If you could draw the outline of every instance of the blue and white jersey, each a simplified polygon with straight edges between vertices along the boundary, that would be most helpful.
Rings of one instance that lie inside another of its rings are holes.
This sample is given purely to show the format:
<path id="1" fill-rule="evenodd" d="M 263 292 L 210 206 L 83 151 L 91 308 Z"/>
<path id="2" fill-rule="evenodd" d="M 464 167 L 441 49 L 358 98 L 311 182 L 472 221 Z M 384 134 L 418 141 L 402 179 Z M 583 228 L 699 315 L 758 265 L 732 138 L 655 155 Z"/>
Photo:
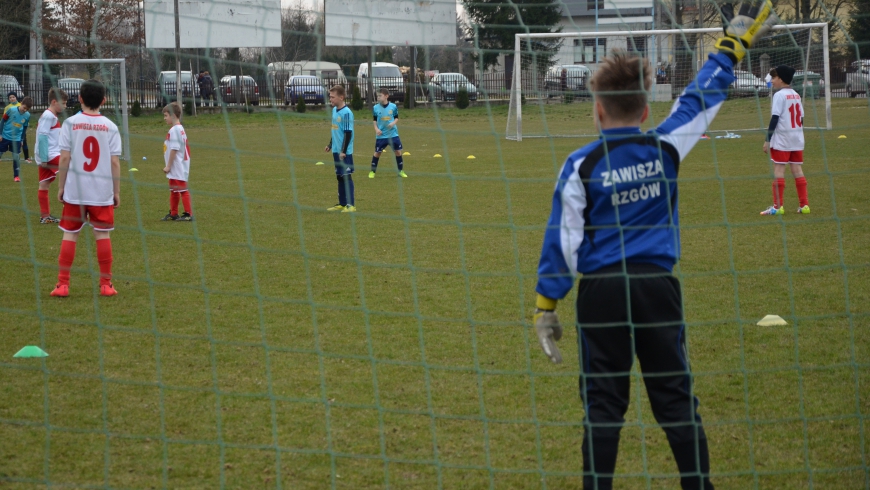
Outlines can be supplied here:
<path id="1" fill-rule="evenodd" d="M 354 127 L 354 116 L 349 106 L 346 105 L 340 109 L 333 107 L 331 125 L 331 148 L 334 153 L 341 153 L 344 146 L 345 131 L 353 131 Z M 353 139 L 351 134 L 351 139 L 348 144 L 346 154 L 353 154 Z"/>
<path id="2" fill-rule="evenodd" d="M 600 139 L 572 152 L 563 166 L 556 186 L 539 264 L 536 291 L 547 298 L 561 299 L 569 292 L 578 273 L 584 274 L 624 262 L 654 264 L 671 271 L 680 255 L 677 178 L 680 164 L 706 130 L 726 98 L 726 89 L 734 81 L 732 60 L 723 54 L 711 55 L 697 76 L 676 101 L 668 118 L 655 129 L 643 134 L 637 126 L 604 130 Z"/>
<path id="3" fill-rule="evenodd" d="M 377 123 L 378 128 L 382 131 L 381 135 L 376 137 L 379 139 L 398 137 L 398 131 L 397 126 L 389 126 L 394 120 L 398 119 L 399 115 L 397 107 L 395 104 L 390 102 L 385 106 L 377 102 L 373 108 L 373 115 L 374 119 Z"/>
<path id="4" fill-rule="evenodd" d="M 28 126 L 31 115 L 28 111 L 21 113 L 19 109 L 19 104 L 8 108 L 5 112 L 2 117 L 2 138 L 9 141 L 18 142 L 22 141 L 22 137 Z"/>

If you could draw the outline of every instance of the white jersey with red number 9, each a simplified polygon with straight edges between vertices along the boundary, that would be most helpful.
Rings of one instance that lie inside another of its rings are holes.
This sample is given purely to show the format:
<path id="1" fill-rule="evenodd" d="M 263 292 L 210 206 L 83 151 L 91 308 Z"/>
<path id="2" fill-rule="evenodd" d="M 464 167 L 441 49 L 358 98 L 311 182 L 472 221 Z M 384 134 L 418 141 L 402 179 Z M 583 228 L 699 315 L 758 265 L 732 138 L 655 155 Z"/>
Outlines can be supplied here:
<path id="1" fill-rule="evenodd" d="M 791 151 L 800 151 L 804 149 L 803 119 L 803 109 L 800 95 L 791 88 L 784 88 L 777 91 L 772 97 L 772 116 L 779 116 L 779 120 L 769 146 L 775 150 Z"/>
<path id="2" fill-rule="evenodd" d="M 111 156 L 120 156 L 122 151 L 121 140 L 118 128 L 112 121 L 101 115 L 91 115 L 81 112 L 67 119 L 63 123 L 59 140 L 59 148 L 70 152 L 71 160 L 66 178 L 63 199 L 67 203 L 100 206 L 113 204 L 114 188 L 111 165 Z"/>

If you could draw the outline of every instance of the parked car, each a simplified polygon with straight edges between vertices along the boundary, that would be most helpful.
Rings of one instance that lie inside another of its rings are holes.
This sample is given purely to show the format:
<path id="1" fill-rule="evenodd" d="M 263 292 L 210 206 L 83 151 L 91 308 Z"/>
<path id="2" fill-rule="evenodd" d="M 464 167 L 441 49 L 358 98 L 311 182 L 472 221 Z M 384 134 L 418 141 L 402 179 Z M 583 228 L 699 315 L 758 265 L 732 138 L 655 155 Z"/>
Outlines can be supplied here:
<path id="1" fill-rule="evenodd" d="M 291 104 L 295 105 L 300 97 L 308 104 L 324 104 L 324 98 L 325 92 L 322 80 L 318 76 L 300 75 L 290 77 L 285 87 L 284 94 L 284 99 L 285 105 Z"/>
<path id="2" fill-rule="evenodd" d="M 405 94 L 402 74 L 398 66 L 390 63 L 380 62 L 376 62 L 372 64 L 372 80 L 373 88 L 376 94 L 382 88 L 386 88 L 389 92 L 389 101 L 404 101 Z M 360 88 L 361 95 L 365 100 L 366 96 L 369 75 L 367 63 L 363 63 L 358 67 L 357 82 Z"/>
<path id="3" fill-rule="evenodd" d="M 158 74 L 157 82 L 161 95 L 158 100 L 161 104 L 158 108 L 169 104 L 169 103 L 177 100 L 177 86 L 176 79 L 177 73 L 174 71 L 163 71 Z M 197 84 L 193 82 L 193 77 L 191 71 L 181 71 L 182 99 L 189 100 L 195 97 L 199 98 L 199 88 Z"/>
<path id="4" fill-rule="evenodd" d="M 561 96 L 566 93 L 581 97 L 588 97 L 590 93 L 587 85 L 592 75 L 591 69 L 584 65 L 557 65 L 549 68 L 544 80 L 544 89 L 549 97 Z"/>
<path id="5" fill-rule="evenodd" d="M 849 97 L 855 97 L 859 94 L 864 93 L 868 93 L 868 85 L 870 85 L 870 60 L 860 60 L 852 63 L 847 70 L 846 77 L 846 92 Z"/>
<path id="6" fill-rule="evenodd" d="M 729 97 L 753 97 L 757 95 L 761 97 L 767 96 L 769 93 L 767 86 L 763 79 L 757 77 L 748 71 L 734 70 L 735 81 L 729 86 L 728 93 Z"/>
<path id="7" fill-rule="evenodd" d="M 806 99 L 818 99 L 824 92 L 824 81 L 821 75 L 811 71 L 798 70 L 795 73 L 790 87 Z M 806 90 L 803 89 L 806 84 Z"/>
<path id="8" fill-rule="evenodd" d="M 65 91 L 68 96 L 68 99 L 66 104 L 68 108 L 73 107 L 78 104 L 78 98 L 81 85 L 86 80 L 79 78 L 62 78 L 57 81 L 57 87 Z"/>
<path id="9" fill-rule="evenodd" d="M 250 76 L 240 76 L 228 75 L 221 78 L 218 92 L 220 97 L 224 103 L 228 104 L 243 103 L 241 104 L 249 103 L 255 106 L 259 106 L 259 88 L 254 79 Z M 243 90 L 239 90 L 239 83 L 240 79 Z"/>
<path id="10" fill-rule="evenodd" d="M 302 75 L 307 75 L 319 77 L 329 87 L 337 85 L 347 86 L 347 80 L 340 66 L 336 63 L 320 61 L 294 61 L 290 62 L 283 62 L 269 63 L 267 67 L 267 73 L 273 81 L 273 84 L 277 86 L 285 85 L 291 76 Z"/>
<path id="11" fill-rule="evenodd" d="M 0 75 L 0 92 L 2 92 L 2 106 L 5 107 L 8 103 L 7 94 L 14 91 L 19 101 L 25 97 L 23 88 L 16 78 L 11 75 Z"/>
<path id="12" fill-rule="evenodd" d="M 478 96 L 478 92 L 477 87 L 466 78 L 463 74 L 457 73 L 440 73 L 432 78 L 428 84 L 428 97 L 430 101 L 439 100 L 447 101 L 456 99 L 457 93 L 463 89 L 467 91 L 469 100 L 477 100 Z"/>

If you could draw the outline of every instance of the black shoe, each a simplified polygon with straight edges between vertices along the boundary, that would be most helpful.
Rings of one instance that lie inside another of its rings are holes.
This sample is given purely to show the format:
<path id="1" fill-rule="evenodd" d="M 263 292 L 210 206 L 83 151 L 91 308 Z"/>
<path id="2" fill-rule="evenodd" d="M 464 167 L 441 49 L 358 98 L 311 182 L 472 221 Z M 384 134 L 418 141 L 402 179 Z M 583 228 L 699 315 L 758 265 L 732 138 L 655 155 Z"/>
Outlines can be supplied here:
<path id="1" fill-rule="evenodd" d="M 185 212 L 176 218 L 176 220 L 183 221 L 192 221 L 195 219 L 187 212 Z"/>
<path id="2" fill-rule="evenodd" d="M 42 217 L 40 219 L 40 224 L 48 224 L 59 223 L 60 219 L 57 218 L 49 215 L 50 216 Z"/>
<path id="3" fill-rule="evenodd" d="M 174 215 L 170 213 L 168 213 L 164 218 L 163 216 L 162 221 L 175 221 L 180 219 L 179 215 Z"/>

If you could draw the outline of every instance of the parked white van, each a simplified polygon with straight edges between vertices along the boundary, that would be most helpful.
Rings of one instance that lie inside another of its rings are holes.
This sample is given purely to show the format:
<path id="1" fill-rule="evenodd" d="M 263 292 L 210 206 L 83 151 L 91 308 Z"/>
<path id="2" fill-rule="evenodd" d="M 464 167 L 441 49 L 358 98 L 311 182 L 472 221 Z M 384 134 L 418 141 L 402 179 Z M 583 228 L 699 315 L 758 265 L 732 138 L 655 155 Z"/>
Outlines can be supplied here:
<path id="1" fill-rule="evenodd" d="M 376 93 L 381 88 L 385 88 L 390 91 L 389 99 L 392 101 L 404 101 L 404 84 L 402 74 L 398 66 L 394 64 L 382 62 L 375 62 L 371 64 L 373 73 L 372 78 L 373 87 Z M 364 63 L 359 66 L 357 77 L 357 84 L 359 85 L 361 95 L 365 100 L 368 81 L 368 64 Z"/>
<path id="2" fill-rule="evenodd" d="M 347 87 L 347 80 L 340 66 L 336 63 L 320 61 L 289 61 L 287 62 L 268 63 L 267 68 L 267 73 L 272 79 L 276 87 L 283 87 L 287 82 L 291 76 L 304 75 L 319 77 L 325 84 L 330 85 L 340 84 Z"/>

